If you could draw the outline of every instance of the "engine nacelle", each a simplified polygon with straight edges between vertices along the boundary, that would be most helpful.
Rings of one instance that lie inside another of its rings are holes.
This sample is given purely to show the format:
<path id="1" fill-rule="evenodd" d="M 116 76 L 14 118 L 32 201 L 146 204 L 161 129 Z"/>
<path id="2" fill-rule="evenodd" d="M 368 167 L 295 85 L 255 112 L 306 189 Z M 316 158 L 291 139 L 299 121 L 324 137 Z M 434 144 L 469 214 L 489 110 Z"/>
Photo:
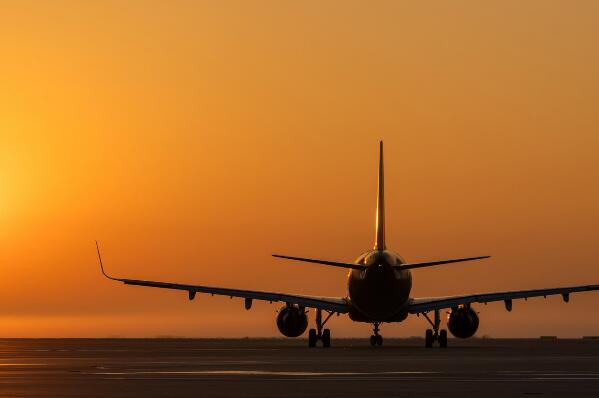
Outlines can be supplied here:
<path id="1" fill-rule="evenodd" d="M 282 334 L 287 337 L 297 337 L 303 334 L 307 328 L 308 324 L 308 318 L 304 310 L 293 306 L 288 306 L 281 309 L 277 317 L 277 327 Z"/>
<path id="2" fill-rule="evenodd" d="M 459 307 L 452 310 L 449 316 L 447 324 L 448 328 L 452 335 L 458 338 L 468 338 L 473 336 L 477 331 L 479 324 L 479 318 L 476 312 L 469 307 Z"/>

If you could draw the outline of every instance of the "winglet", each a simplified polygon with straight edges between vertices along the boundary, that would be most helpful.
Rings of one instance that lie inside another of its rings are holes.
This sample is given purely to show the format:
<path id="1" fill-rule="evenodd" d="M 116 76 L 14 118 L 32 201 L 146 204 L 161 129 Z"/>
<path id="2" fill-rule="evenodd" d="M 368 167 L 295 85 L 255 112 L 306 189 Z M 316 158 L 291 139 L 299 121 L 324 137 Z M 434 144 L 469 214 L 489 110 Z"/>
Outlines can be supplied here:
<path id="1" fill-rule="evenodd" d="M 375 239 L 374 250 L 378 250 L 381 251 L 386 250 L 385 235 L 385 222 L 384 199 L 384 179 L 383 156 L 383 142 L 381 139 L 380 144 L 379 162 L 378 179 L 378 184 L 377 203 L 376 216 Z"/>
<path id="2" fill-rule="evenodd" d="M 103 267 L 103 265 L 100 252 L 98 241 L 96 240 L 95 242 L 97 250 L 98 257 L 102 274 L 108 279 L 120 281 L 120 279 L 112 277 L 107 274 L 106 273 Z"/>

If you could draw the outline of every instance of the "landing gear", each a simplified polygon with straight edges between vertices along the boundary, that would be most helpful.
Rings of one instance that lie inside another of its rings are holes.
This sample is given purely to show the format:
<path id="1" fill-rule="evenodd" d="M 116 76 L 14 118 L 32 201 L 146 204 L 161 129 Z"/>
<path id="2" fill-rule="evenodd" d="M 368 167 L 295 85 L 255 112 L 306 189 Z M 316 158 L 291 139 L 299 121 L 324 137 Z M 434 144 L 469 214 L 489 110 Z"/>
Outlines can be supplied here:
<path id="1" fill-rule="evenodd" d="M 374 334 L 370 336 L 370 345 L 374 347 L 376 345 L 381 346 L 383 342 L 383 338 L 382 337 L 379 333 L 380 329 L 379 328 L 380 323 L 376 322 L 373 327 L 373 332 Z"/>
<path id="2" fill-rule="evenodd" d="M 331 334 L 330 329 L 323 329 L 323 327 L 333 314 L 333 312 L 329 312 L 327 316 L 323 322 L 322 317 L 322 309 L 316 309 L 316 329 L 313 328 L 309 330 L 308 340 L 308 344 L 310 348 L 316 347 L 318 341 L 319 339 L 322 343 L 323 348 L 328 348 L 331 344 Z"/>
<path id="3" fill-rule="evenodd" d="M 447 331 L 444 329 L 439 330 L 440 324 L 440 314 L 439 310 L 434 310 L 434 322 L 430 319 L 426 313 L 423 313 L 424 317 L 426 318 L 433 328 L 434 329 L 427 329 L 425 335 L 425 348 L 432 348 L 434 342 L 438 341 L 440 348 L 447 348 L 448 339 L 447 338 Z"/>

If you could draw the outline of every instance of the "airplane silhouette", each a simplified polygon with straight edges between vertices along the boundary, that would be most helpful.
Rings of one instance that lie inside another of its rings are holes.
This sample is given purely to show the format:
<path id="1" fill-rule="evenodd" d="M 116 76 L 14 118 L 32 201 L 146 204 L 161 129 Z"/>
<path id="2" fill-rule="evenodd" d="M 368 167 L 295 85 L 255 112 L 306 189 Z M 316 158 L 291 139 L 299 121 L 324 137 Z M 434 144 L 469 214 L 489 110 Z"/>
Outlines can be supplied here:
<path id="1" fill-rule="evenodd" d="M 408 263 L 396 253 L 386 249 L 385 235 L 383 144 L 381 140 L 380 146 L 375 234 L 375 241 L 373 249 L 361 254 L 354 263 L 349 263 L 272 254 L 276 257 L 349 269 L 347 297 L 324 297 L 215 287 L 110 277 L 104 270 L 98 244 L 96 246 L 102 274 L 110 279 L 131 285 L 188 291 L 189 300 L 193 300 L 198 293 L 244 298 L 247 311 L 251 308 L 253 300 L 286 303 L 279 312 L 276 320 L 279 331 L 286 337 L 297 337 L 303 334 L 308 326 L 307 308 L 314 308 L 316 328 L 309 329 L 308 340 L 309 347 L 315 347 L 320 340 L 324 348 L 331 345 L 331 332 L 323 327 L 333 314 L 347 314 L 352 321 L 372 323 L 374 332 L 370 337 L 371 346 L 382 345 L 383 339 L 379 332 L 381 323 L 402 322 L 411 314 L 422 315 L 432 326 L 425 332 L 425 347 L 430 348 L 435 341 L 443 348 L 447 347 L 447 331 L 440 328 L 441 319 L 440 310 L 450 309 L 447 326 L 452 335 L 459 338 L 469 338 L 475 334 L 479 325 L 479 318 L 471 304 L 503 301 L 507 310 L 512 311 L 512 300 L 561 294 L 564 301 L 568 303 L 570 293 L 599 290 L 599 285 L 586 285 L 552 288 L 459 295 L 443 297 L 410 298 L 412 278 L 410 270 L 425 267 L 484 259 L 490 256 L 483 256 L 414 263 Z M 428 316 L 429 312 L 433 313 L 433 320 Z M 327 315 L 323 321 L 323 310 Z"/>

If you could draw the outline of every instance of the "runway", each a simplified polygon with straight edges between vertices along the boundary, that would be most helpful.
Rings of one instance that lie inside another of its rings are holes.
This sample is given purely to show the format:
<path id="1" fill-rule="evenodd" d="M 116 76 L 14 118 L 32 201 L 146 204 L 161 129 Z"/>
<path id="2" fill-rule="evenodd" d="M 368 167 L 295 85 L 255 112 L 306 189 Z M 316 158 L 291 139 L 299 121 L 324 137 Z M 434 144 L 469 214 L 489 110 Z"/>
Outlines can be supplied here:
<path id="1" fill-rule="evenodd" d="M 596 397 L 599 390 L 599 340 L 550 340 L 474 339 L 463 341 L 451 340 L 449 349 L 424 349 L 423 339 L 387 339 L 383 347 L 370 348 L 366 339 L 335 340 L 331 349 L 308 349 L 305 340 L 261 339 L 218 340 L 199 339 L 2 339 L 0 343 L 0 397 L 213 397 L 366 397 L 405 397 L 420 396 L 459 397 L 479 395 L 491 397 L 531 396 L 554 397 L 561 396 Z"/>

